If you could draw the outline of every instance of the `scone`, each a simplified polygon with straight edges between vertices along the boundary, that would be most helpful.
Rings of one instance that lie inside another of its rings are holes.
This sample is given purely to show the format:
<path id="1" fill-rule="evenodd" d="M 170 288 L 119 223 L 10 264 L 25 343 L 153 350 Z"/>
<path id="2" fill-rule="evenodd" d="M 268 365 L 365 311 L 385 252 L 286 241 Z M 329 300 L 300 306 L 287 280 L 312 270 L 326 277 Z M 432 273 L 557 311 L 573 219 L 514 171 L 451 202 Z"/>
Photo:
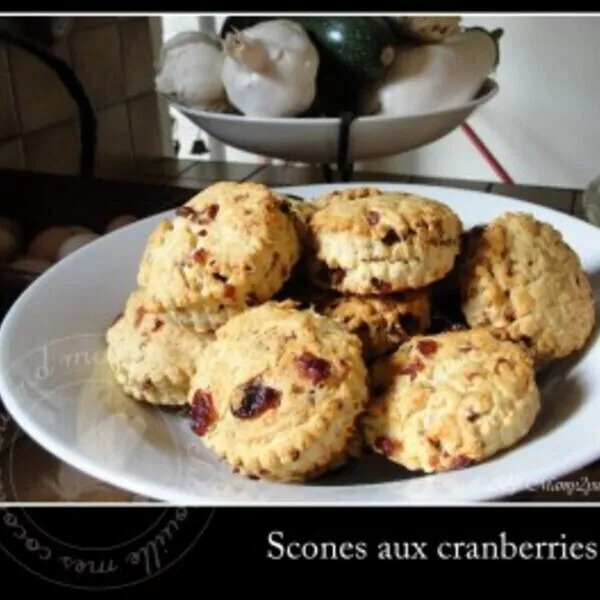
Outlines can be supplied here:
<path id="1" fill-rule="evenodd" d="M 279 303 L 271 301 L 235 317 L 216 332 L 216 341 L 208 347 L 199 360 L 202 366 L 192 381 L 189 397 L 192 428 L 205 444 L 226 461 L 235 471 L 247 476 L 278 481 L 297 481 L 311 479 L 336 466 L 348 455 L 358 415 L 363 411 L 368 397 L 366 368 L 362 360 L 360 341 L 332 320 L 308 310 L 298 310 L 292 302 Z"/>
<path id="2" fill-rule="evenodd" d="M 366 361 L 370 362 L 374 359 L 393 350 L 412 336 L 423 333 L 428 329 L 430 322 L 430 312 L 429 295 L 427 290 L 415 290 L 391 296 L 343 296 L 335 298 L 323 307 L 321 312 L 335 320 L 360 338 L 363 345 L 363 353 Z"/>
<path id="3" fill-rule="evenodd" d="M 350 187 L 338 189 L 315 198 L 311 202 L 316 208 L 323 208 L 332 200 L 349 201 L 367 197 L 382 195 L 384 192 L 378 188 L 370 186 L 357 186 L 353 187 Z"/>
<path id="4" fill-rule="evenodd" d="M 372 371 L 374 399 L 363 420 L 366 441 L 374 451 L 412 471 L 437 472 L 460 468 L 480 462 L 519 442 L 530 430 L 540 410 L 540 396 L 535 380 L 533 359 L 522 345 L 497 339 L 485 328 L 412 338 L 392 355 L 377 363 Z"/>
<path id="5" fill-rule="evenodd" d="M 109 328 L 106 333 L 107 351 L 107 362 L 118 383 L 128 395 L 135 399 L 157 405 L 186 406 L 189 382 L 195 368 L 195 357 L 213 338 L 213 334 L 201 334 L 169 322 L 161 315 L 148 311 L 146 298 L 143 291 L 139 289 L 130 294 L 123 313 Z"/>
<path id="6" fill-rule="evenodd" d="M 386 193 L 348 201 L 343 198 L 333 198 L 310 218 L 309 274 L 317 285 L 334 289 L 343 293 L 362 295 L 381 295 L 424 287 L 442 278 L 453 268 L 459 249 L 462 224 L 458 216 L 447 206 L 437 201 L 406 193 Z"/>
<path id="7" fill-rule="evenodd" d="M 595 325 L 595 308 L 591 285 L 578 257 L 552 225 L 538 221 L 532 215 L 521 213 L 507 213 L 491 221 L 487 226 L 474 229 L 467 237 L 464 261 L 461 261 L 461 306 L 466 319 L 471 327 L 483 326 L 492 329 L 499 335 L 511 340 L 524 342 L 532 351 L 537 361 L 543 363 L 566 356 L 583 348 Z"/>
<path id="8" fill-rule="evenodd" d="M 262 184 L 221 182 L 208 188 L 177 209 L 174 219 L 163 221 L 150 236 L 142 257 L 138 274 L 138 283 L 148 294 L 153 310 L 165 312 L 167 318 L 181 325 L 194 327 L 198 331 L 212 331 L 248 307 L 257 305 L 271 298 L 284 284 L 300 256 L 300 243 L 292 220 L 282 209 L 281 198 Z"/>

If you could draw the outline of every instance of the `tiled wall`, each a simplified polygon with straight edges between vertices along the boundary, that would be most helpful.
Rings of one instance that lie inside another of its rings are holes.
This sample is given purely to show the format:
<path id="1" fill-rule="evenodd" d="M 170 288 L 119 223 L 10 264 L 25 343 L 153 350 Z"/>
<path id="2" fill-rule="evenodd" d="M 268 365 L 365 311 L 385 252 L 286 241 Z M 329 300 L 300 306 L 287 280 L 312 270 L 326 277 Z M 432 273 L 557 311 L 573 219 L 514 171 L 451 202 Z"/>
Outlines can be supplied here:
<path id="1" fill-rule="evenodd" d="M 125 174 L 134 171 L 138 162 L 151 157 L 170 155 L 168 111 L 154 91 L 154 68 L 156 39 L 160 45 L 160 32 L 156 32 L 156 21 L 146 18 L 78 17 L 70 34 L 51 49 L 74 69 L 96 111 L 97 123 L 97 146 L 96 175 L 103 176 Z M 71 97 L 53 72 L 35 57 L 19 48 L 0 44 L 0 168 L 25 168 L 33 170 L 69 174 L 77 174 L 79 163 L 79 142 L 77 110 Z"/>

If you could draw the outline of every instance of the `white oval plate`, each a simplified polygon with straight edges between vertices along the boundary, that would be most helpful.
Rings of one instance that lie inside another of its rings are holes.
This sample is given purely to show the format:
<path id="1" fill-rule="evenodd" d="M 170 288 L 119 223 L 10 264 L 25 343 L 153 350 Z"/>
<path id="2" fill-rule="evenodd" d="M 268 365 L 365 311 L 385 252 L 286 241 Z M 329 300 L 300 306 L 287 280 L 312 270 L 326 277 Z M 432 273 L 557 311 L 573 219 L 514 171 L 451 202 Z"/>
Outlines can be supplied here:
<path id="1" fill-rule="evenodd" d="M 540 376 L 544 407 L 533 430 L 521 444 L 482 464 L 445 474 L 417 475 L 374 456 L 311 484 L 275 484 L 249 480 L 234 474 L 203 447 L 181 414 L 148 408 L 126 398 L 116 386 L 105 364 L 104 332 L 122 308 L 128 294 L 135 288 L 137 266 L 147 237 L 158 221 L 171 213 L 164 213 L 144 220 L 100 238 L 52 267 L 24 292 L 10 310 L 0 329 L 0 396 L 19 425 L 44 448 L 77 469 L 120 488 L 164 502 L 193 505 L 298 504 L 384 504 L 477 502 L 497 499 L 564 475 L 600 458 L 600 370 L 600 346 L 597 331 L 581 355 L 558 362 Z M 505 211 L 527 211 L 557 227 L 579 255 L 591 276 L 596 297 L 600 297 L 600 230 L 578 219 L 551 210 L 501 196 L 447 188 L 372 182 L 382 189 L 411 191 L 445 202 L 459 213 L 467 227 L 484 222 Z M 341 184 L 281 188 L 286 192 L 310 198 L 342 186 Z"/>

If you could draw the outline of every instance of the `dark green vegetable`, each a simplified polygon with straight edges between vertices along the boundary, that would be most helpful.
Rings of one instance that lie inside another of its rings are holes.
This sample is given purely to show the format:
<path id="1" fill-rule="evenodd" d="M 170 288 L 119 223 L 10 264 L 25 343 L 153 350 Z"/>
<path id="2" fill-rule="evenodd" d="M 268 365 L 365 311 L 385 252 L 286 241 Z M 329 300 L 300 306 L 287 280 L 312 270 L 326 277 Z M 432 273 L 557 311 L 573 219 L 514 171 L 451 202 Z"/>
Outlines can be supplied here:
<path id="1" fill-rule="evenodd" d="M 373 17 L 295 17 L 291 19 L 304 27 L 319 53 L 320 61 L 317 82 L 317 96 L 311 110 L 304 116 L 321 116 L 338 117 L 343 111 L 358 112 L 360 95 L 364 86 L 381 78 L 395 57 L 394 35 L 385 18 Z"/>
<path id="2" fill-rule="evenodd" d="M 381 78 L 395 58 L 395 39 L 390 27 L 385 18 L 373 17 L 297 17 L 292 19 L 304 27 L 318 47 L 322 60 L 326 63 L 343 71 L 347 75 L 359 82 L 372 82 Z"/>

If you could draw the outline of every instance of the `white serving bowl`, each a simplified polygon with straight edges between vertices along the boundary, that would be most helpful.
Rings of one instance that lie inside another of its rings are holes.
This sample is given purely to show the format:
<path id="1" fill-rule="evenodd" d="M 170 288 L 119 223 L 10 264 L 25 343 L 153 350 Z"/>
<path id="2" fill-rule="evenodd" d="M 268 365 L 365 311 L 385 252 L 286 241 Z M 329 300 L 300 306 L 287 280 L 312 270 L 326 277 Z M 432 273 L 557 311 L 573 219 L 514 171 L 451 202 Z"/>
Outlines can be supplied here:
<path id="1" fill-rule="evenodd" d="M 169 99 L 173 106 L 205 132 L 225 144 L 238 149 L 268 157 L 307 163 L 337 163 L 340 120 L 336 118 L 260 118 L 190 109 Z M 499 92 L 499 85 L 492 79 L 487 79 L 476 98 L 469 102 L 454 108 L 409 116 L 390 116 L 376 115 L 359 117 L 351 124 L 348 159 L 352 162 L 402 153 L 426 145 L 443 137 L 462 124 L 476 109 L 490 101 Z"/>

